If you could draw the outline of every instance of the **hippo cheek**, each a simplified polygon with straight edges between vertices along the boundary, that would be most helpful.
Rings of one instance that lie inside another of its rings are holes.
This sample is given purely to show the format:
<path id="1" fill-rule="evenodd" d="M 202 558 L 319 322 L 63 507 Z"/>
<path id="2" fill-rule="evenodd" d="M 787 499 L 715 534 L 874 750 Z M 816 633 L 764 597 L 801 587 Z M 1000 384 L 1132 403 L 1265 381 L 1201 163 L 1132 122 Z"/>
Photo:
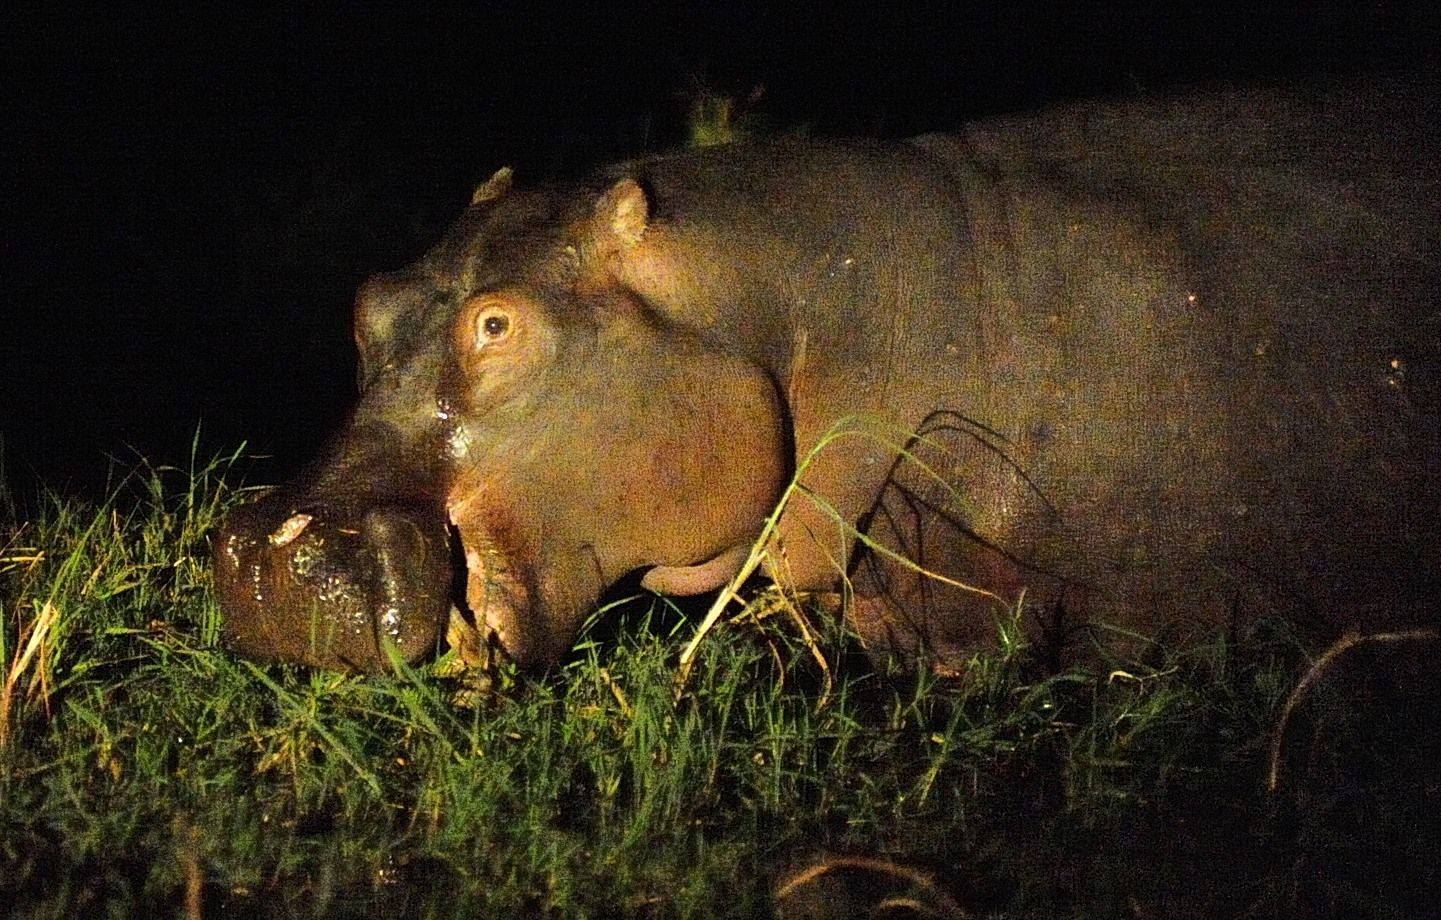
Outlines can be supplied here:
<path id="1" fill-rule="evenodd" d="M 449 608 L 451 575 L 446 528 L 438 515 L 407 507 L 378 506 L 350 515 L 337 515 L 316 504 L 300 511 L 277 495 L 237 509 L 226 521 L 214 547 L 217 591 L 225 618 L 223 633 L 228 646 L 251 658 L 289 661 L 313 666 L 374 672 L 389 668 L 392 648 L 406 662 L 417 661 L 435 648 Z"/>

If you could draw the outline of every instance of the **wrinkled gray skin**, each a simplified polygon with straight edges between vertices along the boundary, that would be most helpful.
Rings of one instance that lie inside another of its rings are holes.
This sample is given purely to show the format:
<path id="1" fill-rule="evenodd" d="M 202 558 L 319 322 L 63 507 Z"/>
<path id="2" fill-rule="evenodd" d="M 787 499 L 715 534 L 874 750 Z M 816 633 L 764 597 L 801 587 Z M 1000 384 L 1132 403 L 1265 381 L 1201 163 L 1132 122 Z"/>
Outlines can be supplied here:
<path id="1" fill-rule="evenodd" d="M 1269 611 L 1367 631 L 1437 616 L 1429 591 L 1438 569 L 1438 352 L 1441 348 L 1441 113 L 1430 90 L 1389 85 L 1303 96 L 1257 93 L 1074 108 L 974 125 L 961 135 L 892 143 L 788 143 L 687 152 L 609 167 L 583 186 L 512 190 L 506 170 L 487 183 L 447 237 L 414 267 L 367 282 L 356 300 L 363 392 L 350 424 L 304 478 L 235 512 L 215 541 L 216 572 L 229 643 L 247 655 L 366 670 L 386 667 L 388 641 L 411 662 L 437 649 L 452 601 L 523 664 L 560 659 L 604 588 L 635 570 L 658 592 L 710 591 L 731 576 L 799 463 L 839 418 L 858 415 L 885 437 L 843 436 L 821 452 L 800 480 L 839 516 L 800 496 L 785 508 L 769 573 L 798 589 L 848 592 L 846 614 L 873 655 L 917 656 L 946 671 L 995 634 L 996 615 L 1024 591 L 1034 626 L 1074 640 L 1083 623 L 1182 634 Z M 922 577 L 856 541 L 854 527 L 873 540 L 974 591 Z"/>

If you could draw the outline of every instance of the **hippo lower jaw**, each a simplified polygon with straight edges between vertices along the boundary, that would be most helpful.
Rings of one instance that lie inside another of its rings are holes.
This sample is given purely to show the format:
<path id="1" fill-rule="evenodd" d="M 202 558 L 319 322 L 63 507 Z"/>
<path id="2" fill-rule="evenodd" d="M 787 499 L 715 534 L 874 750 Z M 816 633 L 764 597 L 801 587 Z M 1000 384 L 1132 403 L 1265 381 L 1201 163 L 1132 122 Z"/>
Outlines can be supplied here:
<path id="1" fill-rule="evenodd" d="M 227 644 L 245 656 L 266 660 L 281 660 L 319 667 L 374 672 L 390 669 L 393 654 L 411 664 L 434 652 L 442 637 L 452 598 L 452 569 L 447 524 L 441 513 L 409 504 L 385 504 L 354 511 L 329 508 L 322 504 L 292 503 L 284 493 L 273 493 L 230 514 L 214 544 L 217 593 L 226 615 L 222 633 Z"/>

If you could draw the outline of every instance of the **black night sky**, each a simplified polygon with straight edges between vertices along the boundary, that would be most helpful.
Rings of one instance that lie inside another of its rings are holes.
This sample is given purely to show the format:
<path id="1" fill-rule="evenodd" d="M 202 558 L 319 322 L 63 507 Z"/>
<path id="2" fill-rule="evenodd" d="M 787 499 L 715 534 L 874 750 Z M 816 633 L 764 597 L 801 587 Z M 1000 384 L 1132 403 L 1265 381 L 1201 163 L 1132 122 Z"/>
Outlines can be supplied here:
<path id="1" fill-rule="evenodd" d="M 1151 92 L 1194 82 L 1313 79 L 1337 72 L 1437 66 L 1438 32 L 1430 0 L 1296 0 L 1274 4 L 1058 3 L 1014 0 L 1008 3 L 843 5 L 820 3 L 681 5 L 478 3 L 458 10 L 379 13 L 365 3 L 344 14 L 316 10 L 127 12 L 79 7 L 0 12 L 0 223 L 0 423 L 6 479 L 22 501 L 38 480 L 63 491 L 88 492 L 103 485 L 111 454 L 129 468 L 140 453 L 155 463 L 184 463 L 198 423 L 205 455 L 248 441 L 253 452 L 274 455 L 254 468 L 251 480 L 279 480 L 314 452 L 342 418 L 354 393 L 349 314 L 355 286 L 371 271 L 397 267 L 416 256 L 462 208 L 476 182 L 509 163 L 524 184 L 575 174 L 601 162 L 683 144 L 687 104 L 701 88 L 742 98 L 763 87 L 752 109 L 779 130 L 804 124 L 812 134 L 896 136 L 952 128 L 967 119 L 1076 97 Z"/>

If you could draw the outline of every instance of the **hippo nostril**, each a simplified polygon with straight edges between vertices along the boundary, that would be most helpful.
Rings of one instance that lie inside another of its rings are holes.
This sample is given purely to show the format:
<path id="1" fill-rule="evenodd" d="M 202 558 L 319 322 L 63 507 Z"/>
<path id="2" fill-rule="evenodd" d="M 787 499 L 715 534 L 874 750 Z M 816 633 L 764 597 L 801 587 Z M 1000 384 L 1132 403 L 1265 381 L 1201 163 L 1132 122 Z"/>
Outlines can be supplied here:
<path id="1" fill-rule="evenodd" d="M 366 539 L 376 550 L 389 553 L 397 552 L 415 563 L 424 564 L 431 549 L 428 538 L 420 524 L 413 516 L 391 509 L 378 509 L 367 512 L 363 518 L 361 531 Z"/>

